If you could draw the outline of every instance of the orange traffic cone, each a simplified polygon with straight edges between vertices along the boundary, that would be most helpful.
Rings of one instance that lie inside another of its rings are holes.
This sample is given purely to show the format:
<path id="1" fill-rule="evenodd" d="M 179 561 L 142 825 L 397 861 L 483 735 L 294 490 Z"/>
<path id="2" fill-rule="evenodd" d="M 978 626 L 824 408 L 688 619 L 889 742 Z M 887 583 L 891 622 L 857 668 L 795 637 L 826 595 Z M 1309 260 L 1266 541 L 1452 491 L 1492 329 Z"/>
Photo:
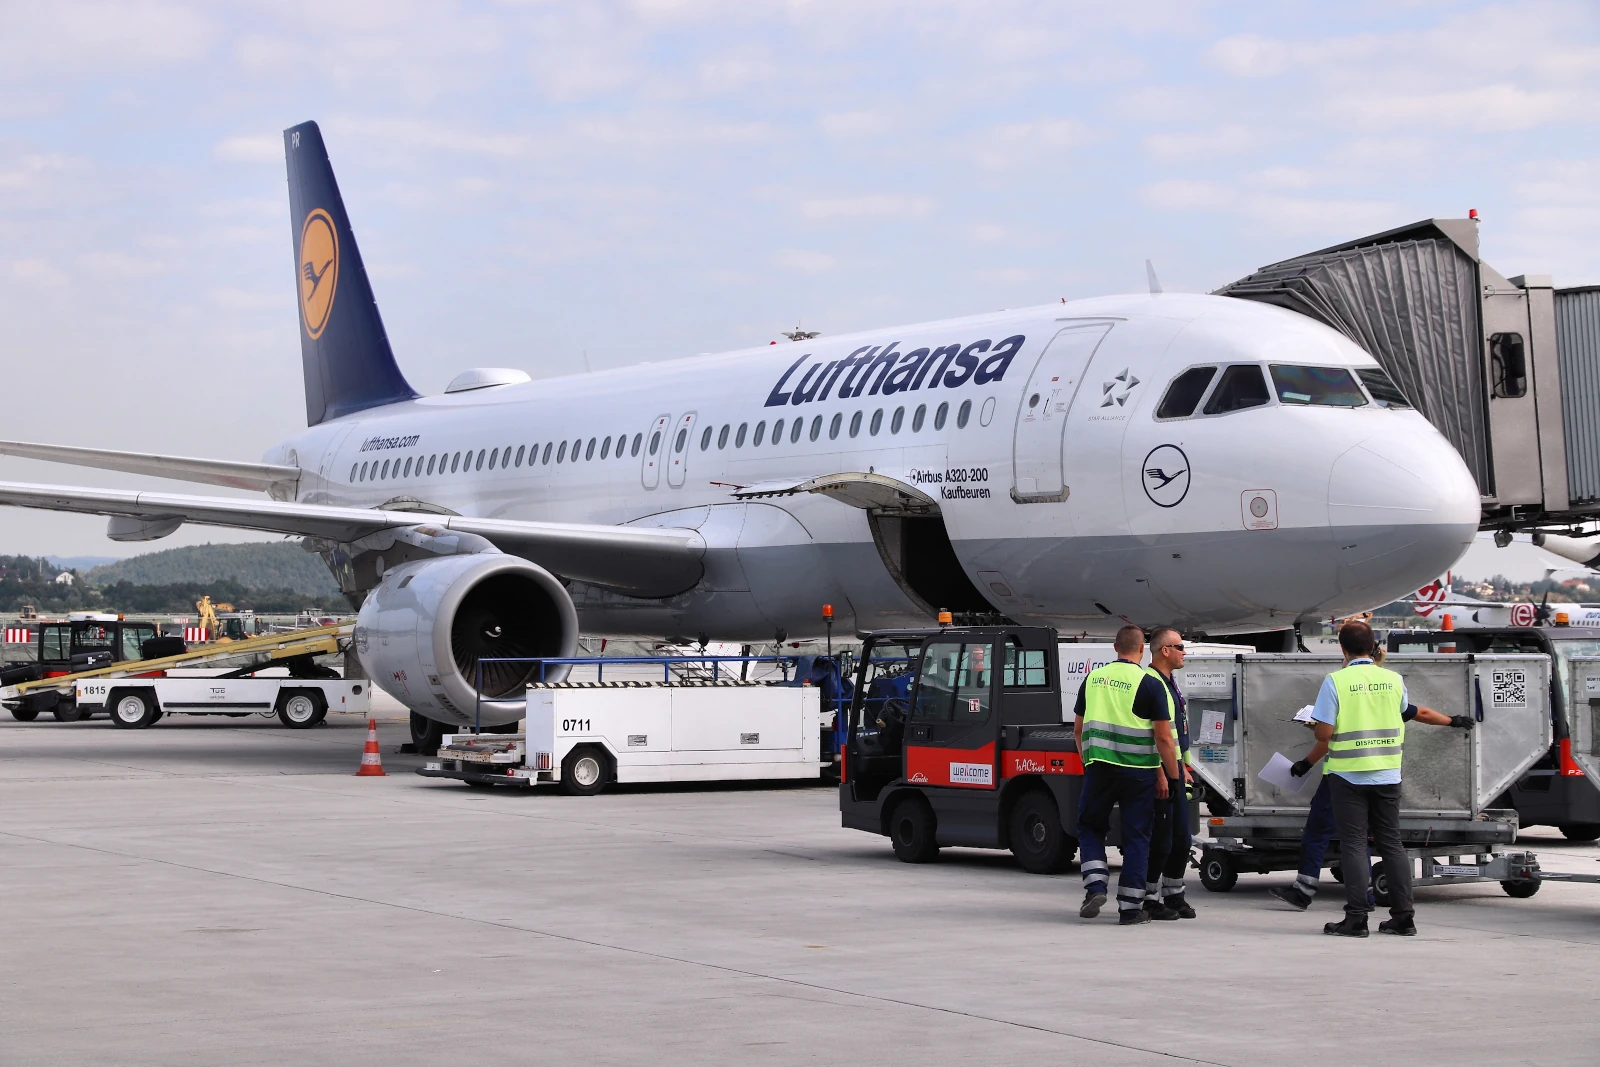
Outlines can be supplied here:
<path id="1" fill-rule="evenodd" d="M 378 740 L 375 718 L 369 718 L 369 725 L 368 734 L 359 768 L 355 776 L 386 776 L 381 760 L 381 752 Z"/>

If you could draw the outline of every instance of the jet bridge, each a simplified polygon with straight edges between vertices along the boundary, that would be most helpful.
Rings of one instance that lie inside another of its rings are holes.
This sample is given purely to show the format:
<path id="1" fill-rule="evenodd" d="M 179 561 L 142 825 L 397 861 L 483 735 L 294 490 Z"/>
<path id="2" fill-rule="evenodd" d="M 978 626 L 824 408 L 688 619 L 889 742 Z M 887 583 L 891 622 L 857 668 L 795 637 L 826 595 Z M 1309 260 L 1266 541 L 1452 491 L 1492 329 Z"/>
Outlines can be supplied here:
<path id="1" fill-rule="evenodd" d="M 1429 219 L 1273 264 L 1216 291 L 1220 294 L 1274 304 L 1309 316 L 1344 333 L 1378 359 L 1410 401 L 1454 444 L 1475 476 L 1483 501 L 1482 528 L 1506 531 L 1570 525 L 1600 516 L 1600 286 L 1556 290 L 1549 275 L 1502 276 L 1479 257 L 1476 219 Z"/>

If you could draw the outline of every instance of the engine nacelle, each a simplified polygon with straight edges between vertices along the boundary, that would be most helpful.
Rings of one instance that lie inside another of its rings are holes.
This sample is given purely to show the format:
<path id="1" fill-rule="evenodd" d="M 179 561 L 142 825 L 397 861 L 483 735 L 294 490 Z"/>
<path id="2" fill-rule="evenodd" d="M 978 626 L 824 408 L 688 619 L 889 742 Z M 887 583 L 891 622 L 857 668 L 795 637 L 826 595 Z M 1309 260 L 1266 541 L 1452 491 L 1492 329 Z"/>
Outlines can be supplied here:
<path id="1" fill-rule="evenodd" d="M 452 726 L 472 725 L 476 715 L 485 727 L 517 721 L 525 712 L 524 685 L 540 677 L 538 664 L 483 664 L 481 697 L 474 691 L 479 659 L 517 657 L 570 657 L 575 653 L 579 631 L 576 611 L 568 592 L 553 575 L 525 559 L 493 552 L 412 561 L 390 568 L 364 601 L 354 633 L 354 646 L 370 680 L 414 711 Z M 567 667 L 549 667 L 544 679 L 553 681 L 565 676 Z"/>

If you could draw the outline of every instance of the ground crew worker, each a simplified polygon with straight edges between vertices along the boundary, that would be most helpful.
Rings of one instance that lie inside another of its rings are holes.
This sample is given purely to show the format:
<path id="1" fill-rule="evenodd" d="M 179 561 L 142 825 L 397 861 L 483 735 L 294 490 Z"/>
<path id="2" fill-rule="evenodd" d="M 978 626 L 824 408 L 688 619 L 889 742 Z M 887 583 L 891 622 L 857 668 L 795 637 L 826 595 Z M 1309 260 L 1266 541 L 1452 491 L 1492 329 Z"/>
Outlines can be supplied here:
<path id="1" fill-rule="evenodd" d="M 1186 902 L 1184 877 L 1190 858 L 1190 808 L 1186 786 L 1191 779 L 1185 699 L 1175 683 L 1174 672 L 1184 666 L 1185 647 L 1181 636 L 1175 629 L 1162 627 L 1151 633 L 1151 664 L 1145 671 L 1161 681 L 1176 743 L 1180 778 L 1168 780 L 1168 797 L 1155 801 L 1151 848 L 1146 879 L 1145 910 L 1153 920 L 1193 919 L 1197 912 Z"/>
<path id="2" fill-rule="evenodd" d="M 1301 841 L 1301 864 L 1295 883 L 1286 887 L 1275 887 L 1268 891 L 1273 897 L 1302 911 L 1310 906 L 1318 891 L 1321 873 L 1327 848 L 1335 833 L 1335 827 L 1328 776 L 1324 775 L 1313 797 Z M 1408 704 L 1401 720 L 1471 730 L 1474 724 L 1470 716 L 1449 716 L 1431 708 Z M 1373 661 L 1381 667 L 1383 660 L 1383 649 L 1377 649 Z M 1310 762 L 1305 762 L 1305 773 L 1309 773 Z M 1292 771 L 1301 767 L 1299 762 Z"/>
<path id="3" fill-rule="evenodd" d="M 1151 921 L 1142 908 L 1155 799 L 1167 796 L 1169 780 L 1178 777 L 1177 754 L 1167 703 L 1167 690 L 1160 679 L 1146 674 L 1139 664 L 1144 648 L 1144 635 L 1138 627 L 1130 625 L 1120 628 L 1113 643 L 1118 659 L 1091 672 L 1085 679 L 1075 706 L 1075 738 L 1085 768 L 1079 802 L 1078 840 L 1086 896 L 1079 912 L 1082 918 L 1095 918 L 1106 902 L 1109 879 L 1105 839 L 1113 805 L 1121 807 L 1122 866 L 1117 893 L 1120 924 L 1133 925 Z"/>
<path id="4" fill-rule="evenodd" d="M 1342 873 L 1346 891 L 1345 919 L 1324 925 L 1326 935 L 1368 937 L 1370 868 L 1366 862 L 1368 834 L 1384 862 L 1389 886 L 1391 918 L 1379 924 L 1379 932 L 1408 936 L 1415 934 L 1410 861 L 1400 838 L 1399 821 L 1404 725 L 1403 712 L 1409 702 L 1402 677 L 1374 663 L 1376 643 L 1371 627 L 1363 622 L 1347 622 L 1338 632 L 1346 666 L 1326 677 L 1313 710 L 1316 744 L 1292 769 L 1301 776 L 1326 755 L 1330 801 L 1341 844 Z"/>

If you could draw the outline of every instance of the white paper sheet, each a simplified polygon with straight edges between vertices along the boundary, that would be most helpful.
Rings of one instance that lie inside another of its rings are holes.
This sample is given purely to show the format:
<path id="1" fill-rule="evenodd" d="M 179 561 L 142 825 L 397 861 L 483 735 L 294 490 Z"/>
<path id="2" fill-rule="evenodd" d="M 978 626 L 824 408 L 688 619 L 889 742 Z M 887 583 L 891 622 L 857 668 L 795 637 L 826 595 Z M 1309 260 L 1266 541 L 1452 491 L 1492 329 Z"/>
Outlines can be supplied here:
<path id="1" fill-rule="evenodd" d="M 1275 752 L 1267 764 L 1258 774 L 1259 778 L 1278 789 L 1292 793 L 1302 793 L 1307 785 L 1318 780 L 1320 775 L 1316 766 L 1303 777 L 1294 777 L 1291 773 L 1293 761 L 1282 754 Z"/>
<path id="2" fill-rule="evenodd" d="M 1222 710 L 1206 710 L 1201 713 L 1197 743 L 1209 745 L 1219 744 L 1223 741 L 1227 712 Z"/>
<path id="3" fill-rule="evenodd" d="M 1314 722 L 1314 705 L 1306 705 L 1295 714 L 1294 721 L 1309 724 Z"/>

